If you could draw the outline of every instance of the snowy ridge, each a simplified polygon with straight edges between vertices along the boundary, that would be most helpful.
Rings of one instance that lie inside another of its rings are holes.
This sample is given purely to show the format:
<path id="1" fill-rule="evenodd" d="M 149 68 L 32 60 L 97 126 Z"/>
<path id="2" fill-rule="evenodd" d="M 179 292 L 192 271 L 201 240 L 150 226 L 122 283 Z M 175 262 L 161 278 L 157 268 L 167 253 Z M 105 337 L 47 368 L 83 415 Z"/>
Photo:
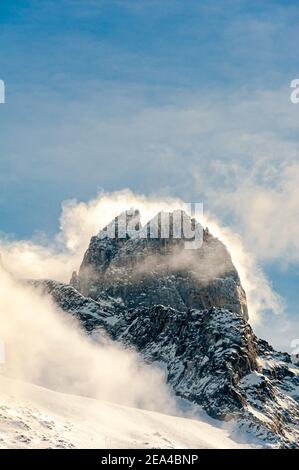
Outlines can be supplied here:
<path id="1" fill-rule="evenodd" d="M 234 448 L 244 448 L 250 445 L 239 443 L 229 436 L 230 432 L 199 419 L 189 419 L 164 415 L 160 413 L 141 410 L 72 395 L 66 395 L 29 384 L 17 382 L 0 375 L 0 448 L 101 448 L 105 449 L 122 448 Z"/>

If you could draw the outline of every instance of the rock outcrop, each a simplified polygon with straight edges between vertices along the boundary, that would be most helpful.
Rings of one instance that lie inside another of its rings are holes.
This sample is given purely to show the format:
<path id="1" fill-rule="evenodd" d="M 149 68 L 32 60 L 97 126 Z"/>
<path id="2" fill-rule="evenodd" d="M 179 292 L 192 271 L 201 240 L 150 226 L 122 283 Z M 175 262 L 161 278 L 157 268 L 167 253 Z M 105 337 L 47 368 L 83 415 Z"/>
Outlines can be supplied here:
<path id="1" fill-rule="evenodd" d="M 92 239 L 86 252 L 75 284 L 71 281 L 74 286 L 83 294 L 91 297 L 95 300 L 104 293 L 115 298 L 121 298 L 127 308 L 148 307 L 160 304 L 182 311 L 186 311 L 190 308 L 205 309 L 212 307 L 225 308 L 240 314 L 248 320 L 246 296 L 241 284 L 239 276 L 232 262 L 231 257 L 223 243 L 211 235 L 207 229 L 203 229 L 200 225 L 183 213 L 183 217 L 187 219 L 200 236 L 201 246 L 197 249 L 185 249 L 185 237 L 174 238 L 173 214 L 166 214 L 170 221 L 169 238 L 161 238 L 161 212 L 142 229 L 137 211 L 131 219 L 139 230 L 134 232 L 131 237 L 119 238 L 117 233 L 113 239 L 107 235 L 108 226 Z M 153 237 L 149 229 L 156 226 L 157 230 Z"/>

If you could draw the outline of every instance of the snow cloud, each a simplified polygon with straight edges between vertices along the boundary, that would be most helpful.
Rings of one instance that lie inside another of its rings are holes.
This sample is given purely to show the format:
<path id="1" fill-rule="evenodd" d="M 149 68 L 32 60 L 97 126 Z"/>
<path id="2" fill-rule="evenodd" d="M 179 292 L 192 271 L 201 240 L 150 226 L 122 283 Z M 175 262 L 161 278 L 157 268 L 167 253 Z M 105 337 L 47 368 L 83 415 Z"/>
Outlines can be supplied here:
<path id="1" fill-rule="evenodd" d="M 40 296 L 38 292 L 16 280 L 2 268 L 0 268 L 0 332 L 1 344 L 5 346 L 5 370 L 6 374 L 25 382 L 33 383 L 62 392 L 90 397 L 141 408 L 168 411 L 175 409 L 173 400 L 164 382 L 164 375 L 160 370 L 145 365 L 133 351 L 124 350 L 121 346 L 110 342 L 98 332 L 97 338 L 89 339 L 72 318 L 57 309 L 49 298 Z"/>

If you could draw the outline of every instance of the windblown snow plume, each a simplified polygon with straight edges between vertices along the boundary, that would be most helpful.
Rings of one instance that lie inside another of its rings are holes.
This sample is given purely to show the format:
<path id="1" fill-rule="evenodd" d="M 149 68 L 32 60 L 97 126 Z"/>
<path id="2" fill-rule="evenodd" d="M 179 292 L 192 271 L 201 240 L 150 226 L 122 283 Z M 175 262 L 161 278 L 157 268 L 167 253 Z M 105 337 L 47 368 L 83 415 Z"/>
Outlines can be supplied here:
<path id="1" fill-rule="evenodd" d="M 18 379 L 63 392 L 86 396 L 147 409 L 158 409 L 171 411 L 173 402 L 163 381 L 163 374 L 159 370 L 141 363 L 136 354 L 106 340 L 98 333 L 100 340 L 91 340 L 84 335 L 75 321 L 56 308 L 49 298 L 40 296 L 35 290 L 18 282 L 0 267 L 0 338 L 5 347 L 6 356 L 5 367 L 6 374 Z"/>
<path id="2" fill-rule="evenodd" d="M 228 227 L 220 226 L 219 222 L 212 216 L 206 214 L 205 221 L 213 235 L 219 238 L 226 246 L 232 257 L 232 260 L 237 270 L 246 293 L 250 320 L 251 324 L 261 323 L 263 319 L 263 312 L 270 311 L 276 314 L 283 313 L 284 309 L 283 299 L 274 291 L 270 282 L 260 267 L 254 254 L 249 252 L 245 247 L 240 236 Z"/>

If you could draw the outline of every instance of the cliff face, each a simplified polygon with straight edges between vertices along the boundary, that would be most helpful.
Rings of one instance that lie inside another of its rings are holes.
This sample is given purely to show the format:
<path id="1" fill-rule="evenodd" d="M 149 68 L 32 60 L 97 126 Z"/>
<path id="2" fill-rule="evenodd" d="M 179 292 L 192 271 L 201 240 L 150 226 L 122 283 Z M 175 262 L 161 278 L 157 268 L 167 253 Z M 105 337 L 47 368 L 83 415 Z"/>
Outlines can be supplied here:
<path id="1" fill-rule="evenodd" d="M 107 234 L 107 228 L 91 239 L 89 247 L 85 254 L 78 276 L 72 282 L 83 294 L 96 299 L 104 292 L 109 295 L 121 298 L 127 308 L 148 307 L 160 304 L 186 312 L 189 308 L 202 309 L 213 307 L 225 308 L 237 313 L 248 319 L 246 297 L 237 272 L 232 262 L 231 257 L 223 243 L 211 235 L 207 229 L 203 230 L 200 225 L 190 219 L 190 225 L 201 234 L 202 245 L 197 249 L 186 249 L 184 238 L 173 238 L 174 228 L 170 221 L 170 237 L 166 239 L 161 237 L 161 214 L 159 214 L 142 229 L 139 219 L 139 212 L 134 212 L 134 225 L 140 229 L 132 237 L 111 239 Z M 156 224 L 157 228 L 154 238 L 150 236 L 149 227 Z M 169 213 L 169 220 L 173 221 L 174 215 Z"/>
<path id="2" fill-rule="evenodd" d="M 111 340 L 120 342 L 139 351 L 147 362 L 162 365 L 166 374 L 166 380 L 178 396 L 203 407 L 212 417 L 223 420 L 232 420 L 236 429 L 248 432 L 262 439 L 267 444 L 284 447 L 295 447 L 299 445 L 299 369 L 288 354 L 276 352 L 269 344 L 255 336 L 248 322 L 246 299 L 238 274 L 224 245 L 207 231 L 203 230 L 203 242 L 201 247 L 195 250 L 185 250 L 184 237 L 164 239 L 161 235 L 161 224 L 157 218 L 158 234 L 156 238 L 144 237 L 144 231 L 148 233 L 148 227 L 140 228 L 139 214 L 135 211 L 133 221 L 139 230 L 124 238 L 107 236 L 108 227 L 92 238 L 78 275 L 72 274 L 72 286 L 50 281 L 34 281 L 35 285 L 40 286 L 50 295 L 62 309 L 77 317 L 89 335 L 93 332 L 108 334 Z"/>

